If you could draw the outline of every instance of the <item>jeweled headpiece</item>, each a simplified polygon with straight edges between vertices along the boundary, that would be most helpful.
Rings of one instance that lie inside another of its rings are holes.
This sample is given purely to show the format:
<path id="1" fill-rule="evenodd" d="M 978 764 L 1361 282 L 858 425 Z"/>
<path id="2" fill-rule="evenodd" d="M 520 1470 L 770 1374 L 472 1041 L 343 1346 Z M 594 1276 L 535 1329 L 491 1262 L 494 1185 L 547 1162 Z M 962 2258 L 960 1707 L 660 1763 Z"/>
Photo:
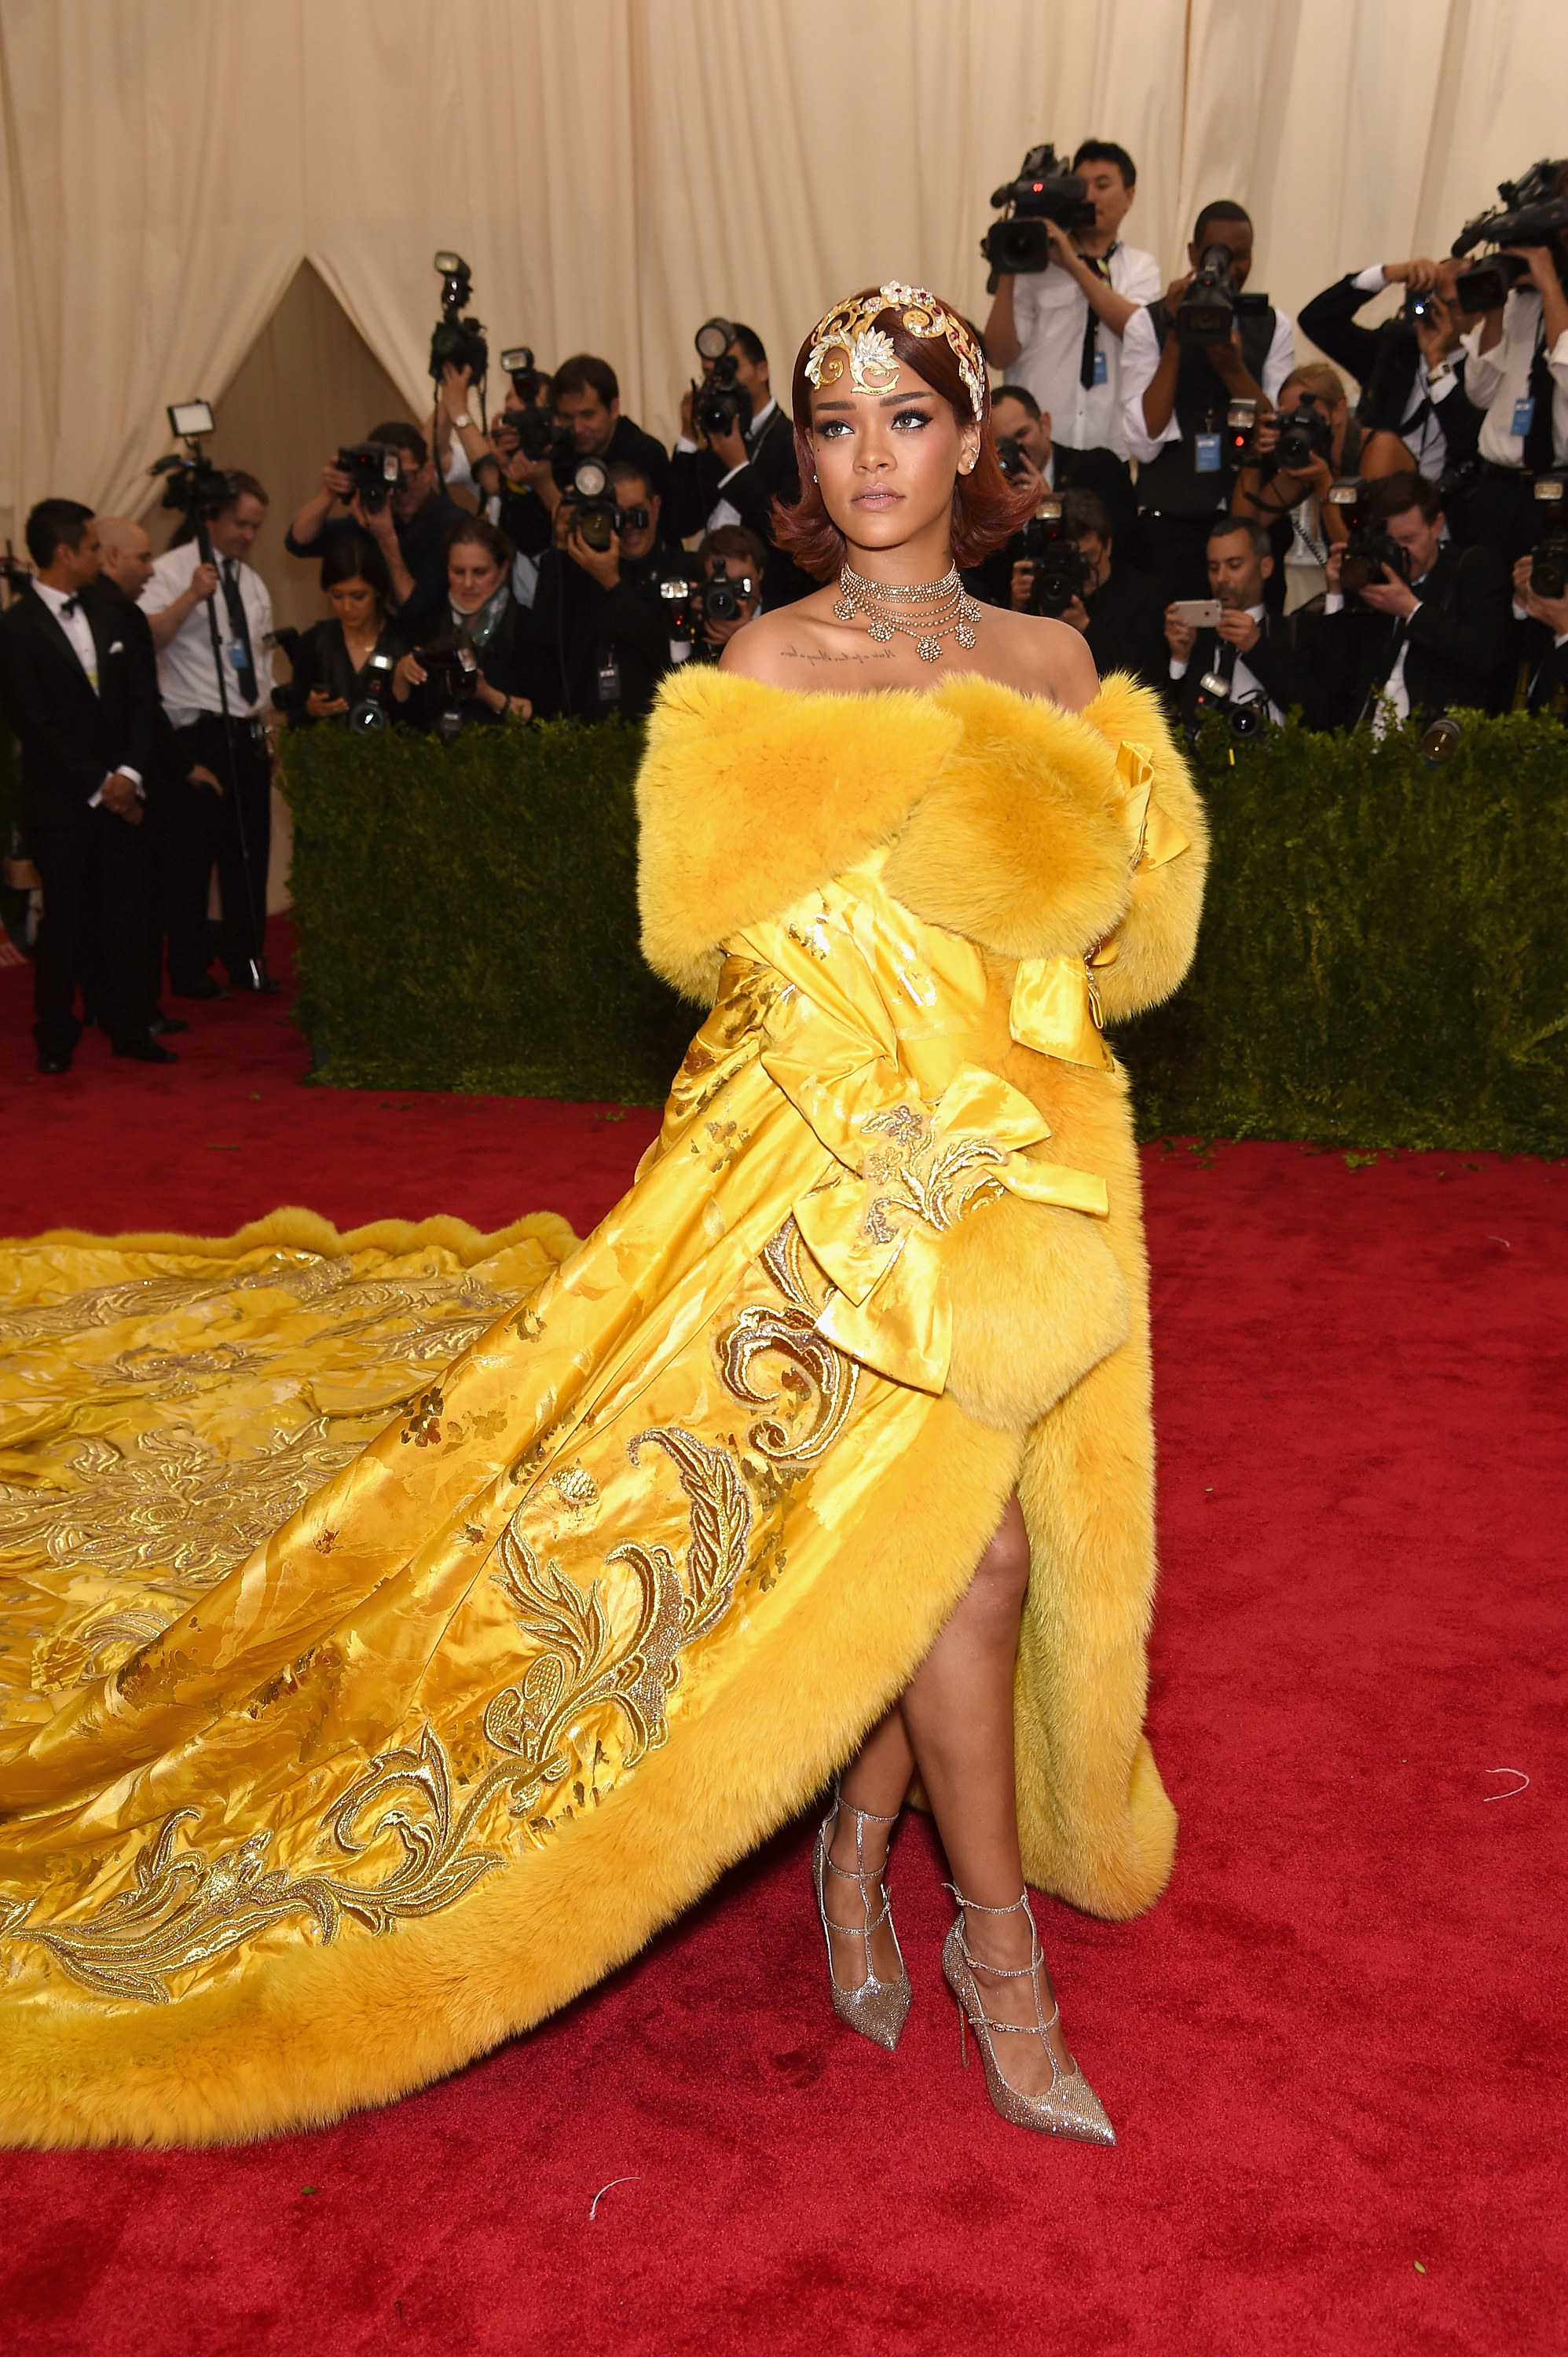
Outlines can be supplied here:
<path id="1" fill-rule="evenodd" d="M 847 298 L 832 307 L 817 327 L 804 372 L 819 390 L 838 382 L 847 369 L 855 392 L 880 394 L 896 382 L 900 362 L 890 335 L 872 324 L 885 311 L 897 312 L 904 330 L 918 338 L 944 337 L 953 351 L 977 421 L 983 423 L 988 392 L 984 364 L 974 337 L 963 319 L 929 291 L 890 281 L 866 296 Z"/>

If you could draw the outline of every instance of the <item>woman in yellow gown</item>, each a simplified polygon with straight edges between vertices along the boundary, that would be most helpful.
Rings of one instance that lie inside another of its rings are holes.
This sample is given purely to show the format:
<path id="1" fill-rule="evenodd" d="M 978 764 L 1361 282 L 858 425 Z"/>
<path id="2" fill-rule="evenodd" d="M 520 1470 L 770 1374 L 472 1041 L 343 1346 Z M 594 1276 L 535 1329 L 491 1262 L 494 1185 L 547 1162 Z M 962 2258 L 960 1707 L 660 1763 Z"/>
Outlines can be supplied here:
<path id="1" fill-rule="evenodd" d="M 1190 960 L 1201 896 L 1202 815 L 1153 697 L 1121 680 L 1097 689 L 1082 642 L 1062 626 L 971 608 L 949 573 L 1017 521 L 990 437 L 983 368 L 961 318 L 922 291 L 891 284 L 837 307 L 801 350 L 794 396 L 806 490 L 791 527 L 801 552 L 841 582 L 733 640 L 723 671 L 676 674 L 660 698 L 639 787 L 644 949 L 656 968 L 708 1007 L 630 1193 L 583 1244 L 546 1215 L 489 1240 L 447 1221 L 337 1234 L 290 1212 L 221 1243 L 57 1235 L 0 1256 L 9 1372 L 0 1437 L 0 2139 L 44 2144 L 240 2138 L 392 2098 L 455 2068 L 588 1987 L 843 1770 L 814 1866 L 840 2016 L 890 2046 L 910 1998 L 881 1878 L 888 1829 L 917 1765 L 963 1898 L 943 1959 L 1002 2112 L 1026 2125 L 1112 2142 L 1110 2126 L 1063 2044 L 1022 1882 L 1114 1918 L 1150 1904 L 1169 1875 L 1176 1821 L 1141 1730 L 1154 1566 L 1145 1272 L 1126 1086 L 1099 1028 L 1174 989 Z"/>

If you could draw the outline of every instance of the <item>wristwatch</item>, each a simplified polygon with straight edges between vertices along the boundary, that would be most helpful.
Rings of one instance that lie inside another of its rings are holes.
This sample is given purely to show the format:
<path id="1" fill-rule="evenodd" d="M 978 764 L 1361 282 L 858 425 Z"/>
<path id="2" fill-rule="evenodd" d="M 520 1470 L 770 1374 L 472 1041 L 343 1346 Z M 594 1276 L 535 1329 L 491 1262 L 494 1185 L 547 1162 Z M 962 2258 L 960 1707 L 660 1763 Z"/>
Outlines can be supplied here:
<path id="1" fill-rule="evenodd" d="M 1454 370 L 1453 362 L 1445 359 L 1428 366 L 1427 374 L 1429 385 L 1436 383 L 1452 374 Z"/>
<path id="2" fill-rule="evenodd" d="M 451 424 L 455 429 L 463 429 L 470 427 L 473 422 L 469 414 L 466 410 L 462 413 L 452 417 Z"/>

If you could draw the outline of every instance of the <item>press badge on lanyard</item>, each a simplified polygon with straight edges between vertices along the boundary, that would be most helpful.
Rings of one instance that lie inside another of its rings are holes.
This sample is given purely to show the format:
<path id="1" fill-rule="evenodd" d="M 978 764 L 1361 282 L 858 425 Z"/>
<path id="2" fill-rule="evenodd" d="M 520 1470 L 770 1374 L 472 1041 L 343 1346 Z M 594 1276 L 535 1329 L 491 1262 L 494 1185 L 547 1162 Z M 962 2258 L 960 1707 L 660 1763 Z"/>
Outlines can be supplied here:
<path id="1" fill-rule="evenodd" d="M 1101 386 L 1108 383 L 1108 370 L 1106 353 L 1097 346 L 1093 356 L 1092 373 L 1092 382 L 1094 386 Z"/>
<path id="2" fill-rule="evenodd" d="M 237 674 L 247 669 L 248 658 L 244 643 L 237 637 L 231 637 L 225 643 L 225 658 Z"/>
<path id="3" fill-rule="evenodd" d="M 620 676 L 618 664 L 613 656 L 598 664 L 596 675 L 598 702 L 606 705 L 618 702 L 621 690 Z"/>
<path id="4" fill-rule="evenodd" d="M 1526 396 L 1516 400 L 1511 430 L 1514 436 L 1521 438 L 1527 436 L 1531 430 L 1535 404 L 1533 396 Z"/>
<path id="5" fill-rule="evenodd" d="M 1195 437 L 1195 469 L 1197 474 L 1218 474 L 1221 469 L 1221 436 L 1217 433 L 1201 433 Z"/>

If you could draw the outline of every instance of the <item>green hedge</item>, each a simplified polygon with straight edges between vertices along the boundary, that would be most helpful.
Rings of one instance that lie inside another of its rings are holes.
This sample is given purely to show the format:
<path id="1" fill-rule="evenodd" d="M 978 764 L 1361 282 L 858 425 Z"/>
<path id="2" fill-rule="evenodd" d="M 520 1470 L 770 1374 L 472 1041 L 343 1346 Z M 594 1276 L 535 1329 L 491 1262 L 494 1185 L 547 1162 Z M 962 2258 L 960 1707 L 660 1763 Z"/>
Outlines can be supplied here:
<path id="1" fill-rule="evenodd" d="M 1387 738 L 1316 737 L 1292 726 L 1244 745 L 1212 725 L 1197 753 L 1216 843 L 1195 973 L 1175 1002 L 1117 1034 L 1137 1082 L 1143 1133 L 1317 1138 L 1355 1146 L 1405 1145 L 1568 1153 L 1568 731 L 1519 715 L 1467 721 L 1460 752 L 1440 770 L 1427 766 L 1410 730 Z M 403 731 L 360 740 L 327 727 L 285 738 L 285 759 L 295 831 L 294 888 L 303 942 L 301 1019 L 313 1043 L 317 1079 L 342 1085 L 498 1091 L 650 1103 L 661 1100 L 696 1017 L 643 968 L 637 950 L 633 780 L 641 739 L 636 730 L 563 722 L 520 731 L 470 730 L 452 751 Z"/>

